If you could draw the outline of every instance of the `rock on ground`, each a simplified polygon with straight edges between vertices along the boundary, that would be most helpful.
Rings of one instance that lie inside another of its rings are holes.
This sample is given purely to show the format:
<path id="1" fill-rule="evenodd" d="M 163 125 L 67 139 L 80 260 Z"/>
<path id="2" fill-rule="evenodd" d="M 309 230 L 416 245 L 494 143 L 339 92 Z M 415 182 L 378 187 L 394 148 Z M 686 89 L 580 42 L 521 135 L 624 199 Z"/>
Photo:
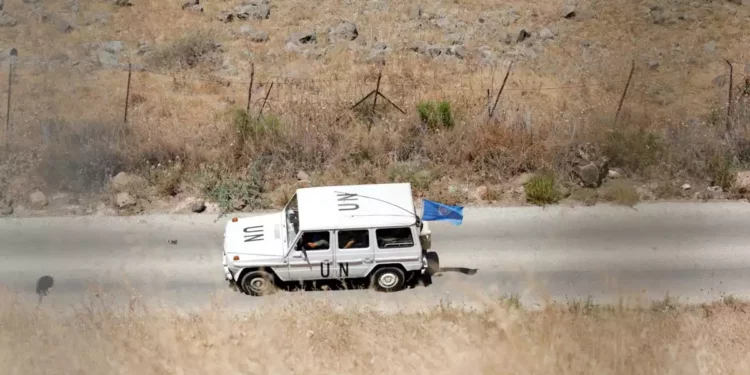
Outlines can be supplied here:
<path id="1" fill-rule="evenodd" d="M 544 28 L 540 31 L 539 36 L 544 40 L 550 40 L 555 38 L 555 35 L 553 31 L 548 28 Z"/>
<path id="2" fill-rule="evenodd" d="M 206 206 L 205 201 L 201 200 L 198 200 L 191 204 L 191 211 L 195 213 L 201 213 L 205 211 L 206 210 Z"/>
<path id="3" fill-rule="evenodd" d="M 262 30 L 258 30 L 248 25 L 246 25 L 241 27 L 239 32 L 250 40 L 254 42 L 262 43 L 269 41 L 269 32 Z"/>
<path id="4" fill-rule="evenodd" d="M 101 65 L 106 66 L 115 66 L 119 65 L 119 59 L 118 55 L 125 47 L 123 42 L 119 41 L 112 41 L 108 42 L 104 42 L 97 45 L 94 53 L 96 61 Z"/>
<path id="5" fill-rule="evenodd" d="M 47 206 L 49 202 L 45 194 L 40 191 L 36 191 L 31 193 L 29 197 L 29 201 L 31 209 L 41 209 Z"/>
<path id="6" fill-rule="evenodd" d="M 136 189 L 145 187 L 147 183 L 145 179 L 139 176 L 135 175 L 125 172 L 120 172 L 112 179 L 111 183 L 115 190 L 120 191 L 127 189 Z"/>
<path id="7" fill-rule="evenodd" d="M 115 197 L 115 204 L 119 209 L 135 206 L 137 202 L 129 193 L 125 192 L 119 192 Z"/>
<path id="8" fill-rule="evenodd" d="M 235 7 L 231 10 L 221 12 L 218 16 L 219 20 L 226 22 L 231 22 L 235 19 L 245 20 L 252 19 L 258 20 L 267 19 L 270 17 L 270 5 L 268 0 L 249 0 L 251 1 L 246 1 L 242 4 Z"/>
<path id="9" fill-rule="evenodd" d="M 535 176 L 535 174 L 533 173 L 524 173 L 516 177 L 510 182 L 511 186 L 515 188 L 522 187 L 532 180 Z"/>
<path id="10" fill-rule="evenodd" d="M 13 17 L 4 12 L 4 11 L 0 10 L 0 27 L 13 27 L 17 25 L 17 20 Z"/>
<path id="11" fill-rule="evenodd" d="M 343 21 L 329 29 L 329 40 L 334 41 L 350 41 L 355 40 L 358 36 L 358 31 L 357 27 L 353 22 Z"/>
<path id="12" fill-rule="evenodd" d="M 13 201 L 8 199 L 0 199 L 0 216 L 6 216 L 10 215 L 14 212 L 13 205 Z"/>
<path id="13" fill-rule="evenodd" d="M 420 41 L 414 43 L 409 46 L 409 50 L 434 58 L 440 56 L 450 56 L 462 59 L 468 55 L 466 48 L 461 45 L 450 45 L 430 44 Z"/>
<path id="14" fill-rule="evenodd" d="M 588 143 L 575 148 L 568 157 L 568 163 L 571 173 L 578 181 L 579 185 L 590 188 L 598 188 L 602 183 L 604 179 L 609 173 L 609 162 L 607 158 L 603 156 L 596 146 Z"/>
<path id="15" fill-rule="evenodd" d="M 317 34 L 313 31 L 303 31 L 301 32 L 296 32 L 291 35 L 287 38 L 287 42 L 296 45 L 300 45 L 316 43 L 317 41 Z"/>
<path id="16" fill-rule="evenodd" d="M 750 192 L 750 171 L 741 171 L 737 172 L 734 184 L 735 189 L 740 193 L 743 194 Z"/>
<path id="17" fill-rule="evenodd" d="M 575 17 L 576 15 L 576 8 L 573 6 L 569 5 L 565 7 L 563 11 L 563 18 L 567 19 L 571 19 Z"/>
<path id="18" fill-rule="evenodd" d="M 182 5 L 182 9 L 185 10 L 194 12 L 203 13 L 204 9 L 202 5 L 200 4 L 200 0 L 192 0 L 188 2 L 187 2 Z"/>

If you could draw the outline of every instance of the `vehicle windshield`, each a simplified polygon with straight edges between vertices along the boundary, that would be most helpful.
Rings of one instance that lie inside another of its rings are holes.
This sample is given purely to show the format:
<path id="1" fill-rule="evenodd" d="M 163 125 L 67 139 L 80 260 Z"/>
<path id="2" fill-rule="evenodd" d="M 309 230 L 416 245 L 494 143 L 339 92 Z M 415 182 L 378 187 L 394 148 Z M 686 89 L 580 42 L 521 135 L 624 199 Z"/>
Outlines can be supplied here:
<path id="1" fill-rule="evenodd" d="M 295 194 L 285 208 L 284 213 L 286 222 L 287 238 L 287 246 L 293 242 L 299 230 L 299 217 L 298 210 L 297 195 Z"/>

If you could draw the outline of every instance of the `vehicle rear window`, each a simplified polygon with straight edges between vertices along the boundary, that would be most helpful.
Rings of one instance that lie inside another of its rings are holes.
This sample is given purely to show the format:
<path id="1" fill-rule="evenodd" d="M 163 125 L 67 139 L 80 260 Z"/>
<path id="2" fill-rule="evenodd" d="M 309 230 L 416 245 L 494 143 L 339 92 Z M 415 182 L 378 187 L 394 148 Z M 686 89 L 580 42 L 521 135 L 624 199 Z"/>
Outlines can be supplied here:
<path id="1" fill-rule="evenodd" d="M 405 248 L 414 246 L 414 242 L 411 229 L 407 227 L 402 228 L 376 229 L 376 236 L 378 247 L 383 249 L 392 248 Z"/>
<path id="2" fill-rule="evenodd" d="M 338 245 L 339 249 L 355 249 L 366 248 L 370 247 L 369 240 L 369 230 L 346 230 L 344 231 L 339 231 L 338 236 Z"/>

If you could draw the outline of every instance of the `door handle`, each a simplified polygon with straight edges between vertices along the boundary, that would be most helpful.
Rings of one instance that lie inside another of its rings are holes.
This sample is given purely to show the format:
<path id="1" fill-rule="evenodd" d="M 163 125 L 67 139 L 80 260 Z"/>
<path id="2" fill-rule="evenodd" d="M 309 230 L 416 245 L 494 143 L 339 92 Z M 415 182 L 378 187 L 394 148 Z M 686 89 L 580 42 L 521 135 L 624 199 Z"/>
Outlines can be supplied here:
<path id="1" fill-rule="evenodd" d="M 365 258 L 364 261 L 364 263 L 371 263 L 372 261 L 372 259 L 370 258 Z"/>
<path id="2" fill-rule="evenodd" d="M 302 255 L 292 255 L 292 258 L 302 258 Z"/>
<path id="3" fill-rule="evenodd" d="M 322 263 L 330 263 L 330 260 L 326 259 L 327 260 L 323 260 Z"/>

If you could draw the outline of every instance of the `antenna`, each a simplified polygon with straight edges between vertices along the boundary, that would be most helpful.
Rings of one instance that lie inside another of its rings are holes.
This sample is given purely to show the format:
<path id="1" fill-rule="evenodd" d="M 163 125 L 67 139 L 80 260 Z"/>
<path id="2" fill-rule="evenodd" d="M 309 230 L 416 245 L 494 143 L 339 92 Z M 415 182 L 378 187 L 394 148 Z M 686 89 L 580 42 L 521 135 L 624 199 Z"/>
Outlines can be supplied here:
<path id="1" fill-rule="evenodd" d="M 371 199 L 385 203 L 400 209 L 408 213 L 412 216 L 414 216 L 418 223 L 422 222 L 421 221 L 421 220 L 417 214 L 404 208 L 392 203 L 378 198 L 372 197 L 367 196 L 356 193 L 348 193 L 344 192 L 336 191 L 336 193 L 347 194 L 357 196 L 359 197 Z"/>

